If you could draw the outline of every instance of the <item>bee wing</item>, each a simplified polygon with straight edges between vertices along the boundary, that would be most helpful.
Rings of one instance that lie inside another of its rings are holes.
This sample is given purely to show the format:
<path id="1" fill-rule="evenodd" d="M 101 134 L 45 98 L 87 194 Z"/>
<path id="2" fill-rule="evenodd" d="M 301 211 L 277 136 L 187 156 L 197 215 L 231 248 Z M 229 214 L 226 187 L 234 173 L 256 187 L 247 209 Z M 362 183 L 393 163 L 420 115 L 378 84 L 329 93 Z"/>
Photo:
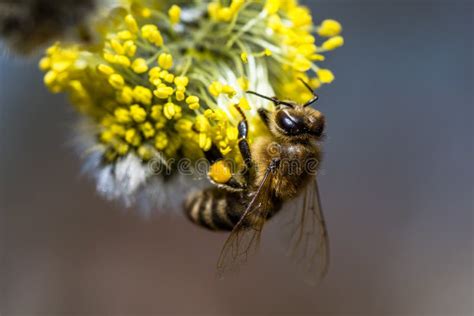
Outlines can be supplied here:
<path id="1" fill-rule="evenodd" d="M 222 276 L 225 272 L 230 271 L 237 270 L 240 265 L 246 263 L 248 256 L 254 253 L 257 249 L 260 241 L 261 233 L 271 207 L 271 188 L 273 181 L 275 170 L 273 166 L 268 166 L 264 176 L 255 194 L 237 224 L 233 229 L 225 243 L 221 252 L 217 265 L 218 275 Z"/>
<path id="2" fill-rule="evenodd" d="M 289 240 L 290 244 L 288 250 L 290 255 L 295 262 L 302 270 L 308 282 L 314 284 L 321 280 L 327 274 L 329 266 L 329 240 L 326 226 L 321 204 L 317 179 L 315 178 L 312 182 L 308 184 L 300 202 L 302 205 L 294 212 L 293 219 L 285 225 L 291 230 Z"/>

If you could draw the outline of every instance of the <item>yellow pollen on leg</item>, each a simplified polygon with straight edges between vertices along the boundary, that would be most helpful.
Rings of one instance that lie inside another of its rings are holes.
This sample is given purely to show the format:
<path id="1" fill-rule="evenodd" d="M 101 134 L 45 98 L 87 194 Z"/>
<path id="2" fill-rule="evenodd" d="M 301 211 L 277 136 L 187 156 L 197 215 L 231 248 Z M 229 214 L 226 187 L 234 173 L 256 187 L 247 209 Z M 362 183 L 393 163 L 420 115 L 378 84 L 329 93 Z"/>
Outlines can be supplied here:
<path id="1" fill-rule="evenodd" d="M 224 184 L 228 182 L 232 177 L 232 173 L 228 163 L 222 160 L 220 160 L 213 164 L 210 168 L 208 174 L 209 178 L 216 183 L 220 184 Z"/>

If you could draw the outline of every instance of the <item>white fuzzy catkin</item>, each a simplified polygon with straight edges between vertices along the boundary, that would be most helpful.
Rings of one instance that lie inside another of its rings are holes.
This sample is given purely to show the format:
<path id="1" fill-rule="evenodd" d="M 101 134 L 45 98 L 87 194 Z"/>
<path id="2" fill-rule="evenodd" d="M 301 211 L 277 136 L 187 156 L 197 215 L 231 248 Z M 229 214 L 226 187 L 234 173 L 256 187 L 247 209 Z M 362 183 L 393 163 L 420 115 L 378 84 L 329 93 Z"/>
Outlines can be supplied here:
<path id="1" fill-rule="evenodd" d="M 74 146 L 84 161 L 82 172 L 95 180 L 97 193 L 108 200 L 118 201 L 128 208 L 138 209 L 142 215 L 149 216 L 158 212 L 181 212 L 183 201 L 190 190 L 202 187 L 205 183 L 204 179 L 195 178 L 177 173 L 168 177 L 159 174 L 155 174 L 149 164 L 144 162 L 132 153 L 119 160 L 114 164 L 105 164 L 102 159 L 104 147 L 98 145 L 95 139 L 94 124 L 85 119 L 81 119 L 74 130 Z"/>

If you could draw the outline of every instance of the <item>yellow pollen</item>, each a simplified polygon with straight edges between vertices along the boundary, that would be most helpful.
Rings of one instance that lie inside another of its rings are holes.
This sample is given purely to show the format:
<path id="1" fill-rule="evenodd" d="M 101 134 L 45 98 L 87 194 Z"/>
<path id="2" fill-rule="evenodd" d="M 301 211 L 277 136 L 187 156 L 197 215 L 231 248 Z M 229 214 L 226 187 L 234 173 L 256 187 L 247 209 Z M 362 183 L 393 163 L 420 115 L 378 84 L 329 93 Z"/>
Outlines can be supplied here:
<path id="1" fill-rule="evenodd" d="M 128 28 L 131 33 L 137 33 L 138 31 L 138 25 L 135 19 L 132 15 L 131 16 L 130 14 L 125 17 L 125 22 Z"/>
<path id="2" fill-rule="evenodd" d="M 115 146 L 114 145 L 115 149 L 119 155 L 126 155 L 129 150 L 129 145 L 127 143 L 123 142 L 119 142 Z"/>
<path id="3" fill-rule="evenodd" d="M 158 61 L 159 66 L 165 69 L 170 69 L 173 65 L 173 58 L 170 54 L 164 53 L 163 53 L 159 56 Z"/>
<path id="4" fill-rule="evenodd" d="M 132 64 L 132 69 L 135 73 L 140 74 L 144 73 L 148 71 L 148 66 L 146 60 L 142 58 L 136 58 Z"/>
<path id="5" fill-rule="evenodd" d="M 221 94 L 223 90 L 223 86 L 220 82 L 216 81 L 212 83 L 209 88 L 209 92 L 214 96 L 216 97 L 220 95 Z"/>
<path id="6" fill-rule="evenodd" d="M 122 55 L 118 55 L 116 56 L 115 57 L 115 63 L 125 67 L 129 67 L 131 64 L 130 59 L 126 56 Z"/>
<path id="7" fill-rule="evenodd" d="M 173 119 L 176 113 L 176 106 L 174 103 L 170 102 L 169 102 L 165 104 L 163 111 L 164 116 L 168 119 Z"/>
<path id="8" fill-rule="evenodd" d="M 323 49 L 328 51 L 333 50 L 340 47 L 344 45 L 344 40 L 342 36 L 335 36 L 333 37 L 332 37 L 323 43 L 322 46 Z"/>
<path id="9" fill-rule="evenodd" d="M 224 85 L 222 89 L 222 92 L 226 94 L 231 98 L 235 96 L 236 95 L 236 91 L 235 90 L 232 86 L 228 85 Z"/>
<path id="10" fill-rule="evenodd" d="M 199 103 L 200 99 L 199 101 L 199 97 L 195 96 L 188 96 L 190 97 L 186 98 L 186 103 L 188 104 L 195 103 Z"/>
<path id="11" fill-rule="evenodd" d="M 143 145 L 138 148 L 138 155 L 145 161 L 151 160 L 153 157 L 153 151 L 147 146 L 143 146 Z"/>
<path id="12" fill-rule="evenodd" d="M 184 76 L 177 76 L 179 77 L 175 77 L 174 83 L 178 86 L 182 86 L 185 87 L 187 86 L 189 82 L 189 78 Z"/>
<path id="13" fill-rule="evenodd" d="M 141 103 L 145 105 L 151 105 L 152 97 L 152 92 L 148 88 L 141 86 L 136 86 L 133 90 L 133 97 L 136 101 Z"/>
<path id="14" fill-rule="evenodd" d="M 176 93 L 176 100 L 179 101 L 183 101 L 185 99 L 185 95 L 183 91 L 181 91 L 177 90 Z"/>
<path id="15" fill-rule="evenodd" d="M 331 19 L 326 19 L 328 20 L 324 20 L 318 29 L 318 34 L 323 37 L 331 37 L 336 36 L 340 34 L 342 30 L 342 27 L 340 23 L 336 21 Z"/>
<path id="16" fill-rule="evenodd" d="M 125 41 L 132 39 L 133 37 L 132 33 L 130 31 L 124 30 L 126 31 L 121 31 L 117 33 L 117 36 L 120 40 Z"/>
<path id="17" fill-rule="evenodd" d="M 123 45 L 125 52 L 127 56 L 131 57 L 135 56 L 137 50 L 137 46 L 135 44 L 132 40 L 127 40 Z"/>
<path id="18" fill-rule="evenodd" d="M 232 175 L 231 170 L 226 162 L 222 160 L 220 160 L 213 164 L 210 168 L 208 174 L 209 178 L 216 183 L 221 184 L 226 184 L 232 177 Z"/>
<path id="19" fill-rule="evenodd" d="M 158 98 L 162 99 L 166 99 L 171 96 L 174 92 L 173 88 L 167 86 L 163 84 L 160 84 L 156 90 L 154 91 L 154 95 Z"/>
<path id="20" fill-rule="evenodd" d="M 117 92 L 117 96 L 116 98 L 119 103 L 124 104 L 131 104 L 133 101 L 133 91 L 129 86 L 125 86 L 121 91 Z"/>
<path id="21" fill-rule="evenodd" d="M 120 43 L 120 42 L 114 39 L 110 41 L 110 44 L 112 48 L 117 54 L 121 55 L 125 54 L 125 51 L 123 47 Z"/>
<path id="22" fill-rule="evenodd" d="M 113 74 L 115 72 L 113 68 L 105 64 L 99 64 L 97 67 L 98 71 L 105 75 L 109 76 Z"/>
<path id="23" fill-rule="evenodd" d="M 318 77 L 321 83 L 331 83 L 335 78 L 333 74 L 330 70 L 326 69 L 318 69 L 317 72 Z"/>
<path id="24" fill-rule="evenodd" d="M 121 75 L 117 74 L 111 74 L 108 81 L 110 85 L 116 89 L 122 89 L 125 83 L 124 79 Z"/>
<path id="25" fill-rule="evenodd" d="M 298 55 L 294 60 L 293 62 L 293 66 L 297 71 L 304 72 L 308 71 L 311 67 L 312 65 L 311 61 L 302 55 Z"/>
<path id="26" fill-rule="evenodd" d="M 140 128 L 143 134 L 147 139 L 151 138 L 155 136 L 155 130 L 150 122 L 146 122 L 140 126 Z"/>
<path id="27" fill-rule="evenodd" d="M 130 114 L 134 121 L 138 123 L 141 123 L 145 121 L 146 119 L 146 111 L 138 105 L 132 105 L 130 108 Z"/>
<path id="28" fill-rule="evenodd" d="M 192 110 L 198 110 L 200 108 L 200 104 L 198 103 L 191 103 L 190 105 L 189 103 L 189 108 Z"/>
<path id="29" fill-rule="evenodd" d="M 279 11 L 280 7 L 280 0 L 267 0 L 264 8 L 267 12 L 269 15 L 275 14 Z"/>
<path id="30" fill-rule="evenodd" d="M 119 108 L 114 111 L 114 114 L 117 120 L 117 122 L 122 123 L 127 123 L 131 122 L 131 118 L 130 114 L 128 110 L 121 108 Z"/>
<path id="31" fill-rule="evenodd" d="M 155 145 L 156 149 L 161 150 L 165 149 L 168 145 L 168 138 L 165 132 L 159 132 L 155 138 Z"/>
<path id="32" fill-rule="evenodd" d="M 199 135 L 199 147 L 204 151 L 209 151 L 212 146 L 212 140 L 207 134 L 203 133 L 202 133 L 200 134 Z"/>
<path id="33" fill-rule="evenodd" d="M 125 139 L 127 142 L 128 143 L 133 146 L 139 146 L 141 142 L 141 137 L 137 130 L 132 128 L 130 129 L 128 129 L 125 134 Z"/>
<path id="34" fill-rule="evenodd" d="M 47 57 L 45 57 L 40 60 L 39 66 L 41 70 L 45 71 L 49 69 L 50 69 L 51 65 L 51 59 Z"/>
<path id="35" fill-rule="evenodd" d="M 176 24 L 179 23 L 181 15 L 181 9 L 180 7 L 176 5 L 172 5 L 168 12 L 169 17 L 172 24 Z"/>

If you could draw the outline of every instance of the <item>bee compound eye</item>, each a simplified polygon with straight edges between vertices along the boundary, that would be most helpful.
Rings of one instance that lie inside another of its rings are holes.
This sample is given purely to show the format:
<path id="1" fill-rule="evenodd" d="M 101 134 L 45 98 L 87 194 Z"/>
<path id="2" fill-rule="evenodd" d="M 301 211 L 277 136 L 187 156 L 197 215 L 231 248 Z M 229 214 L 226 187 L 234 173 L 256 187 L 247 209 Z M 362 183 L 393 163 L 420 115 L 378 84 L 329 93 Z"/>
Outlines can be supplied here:
<path id="1" fill-rule="evenodd" d="M 279 127 L 283 130 L 284 130 L 287 135 L 296 135 L 300 134 L 304 132 L 304 120 L 301 118 L 293 116 L 284 111 L 282 111 L 277 114 L 276 118 L 276 122 Z"/>

